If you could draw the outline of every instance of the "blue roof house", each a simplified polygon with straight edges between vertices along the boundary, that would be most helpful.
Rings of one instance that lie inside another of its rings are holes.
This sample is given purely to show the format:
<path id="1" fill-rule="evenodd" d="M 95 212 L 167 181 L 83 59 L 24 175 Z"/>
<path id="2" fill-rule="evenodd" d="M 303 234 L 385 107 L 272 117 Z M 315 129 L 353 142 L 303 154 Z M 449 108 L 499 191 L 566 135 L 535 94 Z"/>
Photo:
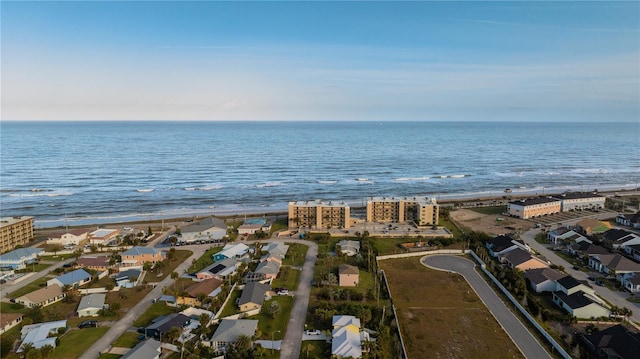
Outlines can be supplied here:
<path id="1" fill-rule="evenodd" d="M 25 269 L 27 264 L 36 263 L 38 256 L 42 254 L 43 250 L 39 248 L 20 248 L 10 252 L 0 255 L 0 268 L 21 269 Z"/>
<path id="2" fill-rule="evenodd" d="M 62 287 L 69 286 L 75 288 L 80 287 L 90 282 L 92 278 L 91 274 L 82 269 L 78 269 L 73 271 L 49 280 L 47 282 L 47 286 L 56 284 Z"/>

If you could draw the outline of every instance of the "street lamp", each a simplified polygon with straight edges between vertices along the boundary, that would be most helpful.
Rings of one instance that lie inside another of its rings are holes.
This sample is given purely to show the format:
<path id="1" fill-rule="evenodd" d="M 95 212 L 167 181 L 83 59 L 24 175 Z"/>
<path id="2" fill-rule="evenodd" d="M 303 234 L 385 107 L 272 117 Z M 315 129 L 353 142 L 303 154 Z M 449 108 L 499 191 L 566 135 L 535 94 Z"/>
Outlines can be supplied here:
<path id="1" fill-rule="evenodd" d="M 282 331 L 278 330 L 274 332 L 272 332 L 272 337 L 271 346 L 272 352 L 273 354 L 274 346 L 274 335 L 277 331 L 279 333 Z"/>

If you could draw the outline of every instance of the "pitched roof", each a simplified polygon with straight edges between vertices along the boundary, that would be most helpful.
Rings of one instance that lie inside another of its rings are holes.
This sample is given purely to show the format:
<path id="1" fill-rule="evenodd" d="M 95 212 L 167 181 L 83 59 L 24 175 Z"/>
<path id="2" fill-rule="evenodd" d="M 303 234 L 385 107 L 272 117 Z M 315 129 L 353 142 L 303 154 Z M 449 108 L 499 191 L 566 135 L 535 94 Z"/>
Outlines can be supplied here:
<path id="1" fill-rule="evenodd" d="M 77 263 L 78 265 L 86 267 L 91 267 L 89 266 L 97 267 L 108 266 L 109 264 L 110 258 L 106 256 L 92 256 L 90 257 L 82 257 L 78 258 Z"/>
<path id="2" fill-rule="evenodd" d="M 154 255 L 158 253 L 160 251 L 153 248 L 140 246 L 135 246 L 122 253 L 122 256 L 127 255 L 133 256 L 146 255 Z"/>
<path id="3" fill-rule="evenodd" d="M 166 316 L 160 318 L 145 329 L 150 330 L 154 330 L 157 332 L 167 332 L 173 327 L 181 327 L 190 321 L 189 317 L 183 314 L 177 313 L 173 313 Z"/>
<path id="4" fill-rule="evenodd" d="M 492 250 L 492 251 L 496 252 L 500 252 L 506 249 L 515 245 L 513 242 L 515 240 L 511 237 L 506 235 L 500 235 L 488 240 L 486 242 Z"/>
<path id="5" fill-rule="evenodd" d="M 159 357 L 161 353 L 161 343 L 152 338 L 140 342 L 119 359 L 130 359 L 138 358 L 151 359 Z"/>
<path id="6" fill-rule="evenodd" d="M 212 217 L 208 217 L 199 221 L 186 226 L 181 227 L 181 233 L 198 233 L 215 227 L 222 229 L 226 229 L 225 222 L 217 218 Z"/>
<path id="7" fill-rule="evenodd" d="M 208 295 L 221 286 L 223 282 L 216 278 L 210 278 L 194 284 L 186 288 L 186 292 L 190 295 L 188 296 L 195 298 L 201 293 Z"/>
<path id="8" fill-rule="evenodd" d="M 115 276 L 116 280 L 130 280 L 134 278 L 140 278 L 142 271 L 138 269 L 128 269 L 128 270 L 120 272 Z"/>
<path id="9" fill-rule="evenodd" d="M 356 267 L 351 265 L 345 264 L 343 264 L 339 266 L 339 274 L 359 274 L 359 269 Z"/>
<path id="10" fill-rule="evenodd" d="M 532 269 L 525 271 L 524 275 L 531 282 L 535 284 L 539 284 L 549 280 L 557 281 L 567 275 L 554 269 L 546 268 L 538 268 L 536 269 Z"/>
<path id="11" fill-rule="evenodd" d="M 532 257 L 529 253 L 519 248 L 513 249 L 515 250 L 510 251 L 503 255 L 503 258 L 513 265 L 513 266 L 517 266 L 530 260 Z"/>
<path id="12" fill-rule="evenodd" d="M 608 230 L 604 234 L 604 239 L 608 241 L 616 241 L 620 239 L 629 235 L 633 234 L 634 233 L 621 229 L 614 229 L 616 228 Z"/>
<path id="13" fill-rule="evenodd" d="M 583 284 L 573 277 L 569 275 L 567 275 L 557 280 L 557 283 L 560 284 L 563 288 L 570 289 L 580 285 L 582 285 Z"/>
<path id="14" fill-rule="evenodd" d="M 71 285 L 78 282 L 91 278 L 91 274 L 82 269 L 78 269 L 71 272 L 69 272 L 55 278 L 64 285 Z"/>
<path id="15" fill-rule="evenodd" d="M 223 256 L 227 258 L 231 258 L 241 254 L 247 252 L 249 248 L 248 246 L 242 243 L 240 243 L 233 245 L 227 244 L 218 254 Z"/>
<path id="16" fill-rule="evenodd" d="M 270 289 L 271 286 L 257 282 L 251 282 L 246 284 L 238 301 L 238 305 L 250 303 L 255 303 L 261 306 L 264 302 L 265 293 Z"/>
<path id="17" fill-rule="evenodd" d="M 255 334 L 259 320 L 242 319 L 234 320 L 222 319 L 217 329 L 211 338 L 211 341 L 234 343 L 240 335 L 251 337 Z"/>
<path id="18" fill-rule="evenodd" d="M 583 335 L 584 339 L 591 343 L 597 352 L 608 352 L 610 357 L 625 359 L 636 359 L 640 350 L 640 333 L 630 330 L 619 324 L 598 331 L 594 331 L 589 335 Z"/>
<path id="19" fill-rule="evenodd" d="M 624 257 L 619 254 L 604 254 L 600 255 L 594 256 L 594 258 L 599 260 L 602 265 L 609 267 L 617 271 L 640 271 L 640 264 L 632 261 Z"/>
<path id="20" fill-rule="evenodd" d="M 82 297 L 80 302 L 76 311 L 79 312 L 79 311 L 91 308 L 97 308 L 101 309 L 104 307 L 106 296 L 106 294 L 102 293 L 95 293 Z"/>
<path id="21" fill-rule="evenodd" d="M 19 318 L 23 317 L 23 313 L 0 313 L 0 326 L 2 329 L 6 325 L 14 321 Z"/>
<path id="22" fill-rule="evenodd" d="M 19 248 L 7 253 L 1 254 L 0 257 L 0 262 L 14 262 L 22 260 L 25 257 L 29 257 L 35 254 L 39 254 L 44 251 L 40 248 L 33 248 L 29 247 L 27 248 Z"/>
<path id="23" fill-rule="evenodd" d="M 272 261 L 264 261 L 260 263 L 259 263 L 254 273 L 272 274 L 277 275 L 280 269 L 280 265 L 276 262 Z"/>
<path id="24" fill-rule="evenodd" d="M 571 308 L 576 309 L 582 308 L 591 304 L 594 304 L 595 302 L 585 296 L 583 291 L 578 291 L 570 295 L 567 295 L 563 292 L 557 291 L 553 293 L 561 300 Z"/>
<path id="25" fill-rule="evenodd" d="M 360 328 L 360 320 L 354 316 L 342 315 L 337 315 L 333 316 L 332 325 L 333 323 L 332 339 L 332 354 L 341 357 L 349 357 L 358 358 L 362 356 L 361 339 L 359 330 Z"/>
<path id="26" fill-rule="evenodd" d="M 54 298 L 63 294 L 62 288 L 59 285 L 55 284 L 45 287 L 41 288 L 26 294 L 20 297 L 16 298 L 22 301 L 25 299 L 30 302 L 35 303 L 41 303 L 49 299 Z"/>
<path id="27" fill-rule="evenodd" d="M 230 267 L 235 266 L 237 262 L 236 259 L 232 258 L 226 258 L 226 259 L 219 261 L 215 262 L 212 264 L 204 268 L 203 270 L 199 271 L 199 273 L 202 272 L 208 272 L 214 275 L 219 273 Z"/>
<path id="28" fill-rule="evenodd" d="M 36 348 L 40 348 L 45 345 L 51 345 L 56 348 L 56 338 L 54 337 L 49 338 L 49 333 L 60 328 L 67 328 L 67 320 L 61 320 L 59 321 L 47 322 L 23 326 L 21 330 L 21 334 L 23 338 L 23 341 L 17 351 L 18 352 L 22 352 L 23 346 L 28 343 L 30 343 Z"/>

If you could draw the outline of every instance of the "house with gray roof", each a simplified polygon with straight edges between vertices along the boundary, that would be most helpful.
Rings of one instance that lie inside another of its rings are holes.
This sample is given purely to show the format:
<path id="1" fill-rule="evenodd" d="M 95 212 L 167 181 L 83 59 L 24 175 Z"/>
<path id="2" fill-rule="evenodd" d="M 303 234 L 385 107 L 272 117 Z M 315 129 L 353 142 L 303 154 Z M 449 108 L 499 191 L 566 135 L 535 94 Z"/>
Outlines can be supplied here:
<path id="1" fill-rule="evenodd" d="M 616 217 L 616 222 L 625 226 L 640 229 L 640 211 L 639 211 L 634 214 L 621 214 Z"/>
<path id="2" fill-rule="evenodd" d="M 538 268 L 536 269 L 531 269 L 524 272 L 525 277 L 528 282 L 530 286 L 534 291 L 538 293 L 545 292 L 551 292 L 556 290 L 557 282 L 560 279 L 566 276 L 566 274 L 554 269 L 546 268 Z"/>
<path id="3" fill-rule="evenodd" d="M 181 240 L 188 243 L 199 241 L 218 241 L 223 239 L 227 235 L 226 224 L 220 219 L 212 217 L 208 217 L 186 226 L 181 227 Z"/>
<path id="4" fill-rule="evenodd" d="M 568 312 L 569 314 L 578 318 L 591 318 L 608 317 L 610 313 L 608 309 L 604 306 L 604 301 L 597 297 L 594 290 L 589 286 L 584 283 L 577 280 L 571 276 L 567 275 L 557 281 L 556 291 L 553 292 L 553 302 Z"/>
<path id="5" fill-rule="evenodd" d="M 582 335 L 582 340 L 591 355 L 588 357 L 599 358 L 632 359 L 637 359 L 640 352 L 640 333 L 625 327 L 625 326 L 618 324 L 605 329 L 596 330 L 589 334 Z"/>
<path id="6" fill-rule="evenodd" d="M 32 248 L 20 248 L 0 255 L 0 268 L 7 269 L 12 269 L 17 270 L 26 268 L 26 265 L 31 264 L 37 262 L 38 258 L 43 252 L 43 250 L 39 248 Z"/>
<path id="7" fill-rule="evenodd" d="M 234 258 L 228 258 L 221 261 L 215 262 L 196 273 L 197 280 L 201 280 L 213 278 L 224 279 L 235 274 L 241 263 Z"/>
<path id="8" fill-rule="evenodd" d="M 142 271 L 139 269 L 129 269 L 119 273 L 115 275 L 116 285 L 120 287 L 127 288 L 132 288 L 136 286 L 140 281 L 142 277 Z"/>
<path id="9" fill-rule="evenodd" d="M 154 319 L 150 325 L 144 329 L 144 333 L 146 336 L 158 338 L 159 339 L 173 327 L 177 327 L 182 329 L 186 327 L 190 324 L 191 318 L 183 314 L 177 313 L 171 313 L 171 314 Z"/>
<path id="10" fill-rule="evenodd" d="M 50 286 L 56 284 L 61 287 L 68 286 L 76 288 L 87 284 L 91 281 L 92 277 L 89 273 L 82 269 L 77 269 L 47 281 L 47 286 Z"/>
<path id="11" fill-rule="evenodd" d="M 272 256 L 280 259 L 280 260 L 284 259 L 288 251 L 289 247 L 290 246 L 283 243 L 277 242 L 271 242 L 263 247 L 262 250 L 268 252 L 270 256 Z"/>
<path id="12" fill-rule="evenodd" d="M 145 340 L 140 342 L 119 359 L 159 359 L 161 354 L 161 342 L 158 341 L 152 338 Z"/>
<path id="13" fill-rule="evenodd" d="M 266 260 L 259 263 L 254 273 L 263 274 L 265 279 L 275 279 L 277 276 L 280 269 L 280 265 L 279 262 Z"/>
<path id="14" fill-rule="evenodd" d="M 53 284 L 46 287 L 40 288 L 36 290 L 23 295 L 15 299 L 16 303 L 21 304 L 28 308 L 41 307 L 45 307 L 49 305 L 53 304 L 61 300 L 65 297 L 62 287 L 57 284 Z"/>
<path id="15" fill-rule="evenodd" d="M 267 291 L 270 290 L 270 285 L 264 284 L 257 282 L 251 282 L 246 284 L 238 301 L 238 306 L 242 312 L 256 309 L 260 310 L 264 302 Z"/>
<path id="16" fill-rule="evenodd" d="M 252 338 L 255 334 L 258 324 L 258 320 L 242 319 L 232 320 L 222 319 L 217 329 L 210 340 L 212 347 L 219 351 L 225 351 L 227 347 L 234 344 L 240 336 L 245 336 Z"/>
<path id="17" fill-rule="evenodd" d="M 349 240 L 341 240 L 336 244 L 336 248 L 339 248 L 341 253 L 348 256 L 353 256 L 358 253 L 360 252 L 360 243 L 359 241 Z"/>
<path id="18" fill-rule="evenodd" d="M 76 311 L 79 317 L 92 316 L 98 316 L 99 312 L 104 308 L 105 304 L 106 294 L 102 293 L 93 293 L 85 296 L 81 298 L 80 302 Z"/>
<path id="19" fill-rule="evenodd" d="M 55 348 L 56 346 L 56 335 L 59 328 L 67 328 L 67 321 L 63 320 L 22 326 L 21 337 L 22 342 L 16 352 L 21 353 L 25 344 L 31 344 L 34 348 L 38 349 L 46 345 L 50 345 Z"/>

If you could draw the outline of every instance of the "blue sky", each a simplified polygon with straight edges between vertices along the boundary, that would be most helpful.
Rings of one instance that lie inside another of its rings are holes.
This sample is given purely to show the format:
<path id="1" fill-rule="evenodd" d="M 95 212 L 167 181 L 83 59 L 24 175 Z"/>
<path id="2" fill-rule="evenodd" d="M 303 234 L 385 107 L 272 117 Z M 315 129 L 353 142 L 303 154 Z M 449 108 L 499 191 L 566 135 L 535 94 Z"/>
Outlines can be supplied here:
<path id="1" fill-rule="evenodd" d="M 640 2 L 620 2 L 268 2 L 41 2 L 1 1 L 2 120 L 352 120 L 513 121 L 638 121 L 640 114 Z"/>

